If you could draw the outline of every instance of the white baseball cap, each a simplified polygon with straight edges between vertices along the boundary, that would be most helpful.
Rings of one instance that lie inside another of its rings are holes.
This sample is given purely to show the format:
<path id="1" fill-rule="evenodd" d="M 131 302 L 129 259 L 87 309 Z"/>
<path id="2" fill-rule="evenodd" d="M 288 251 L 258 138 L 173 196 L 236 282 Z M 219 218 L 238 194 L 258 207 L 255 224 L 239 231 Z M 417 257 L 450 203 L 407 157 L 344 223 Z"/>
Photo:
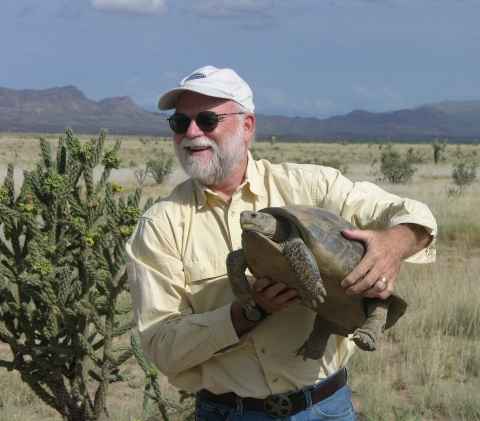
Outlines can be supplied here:
<path id="1" fill-rule="evenodd" d="M 185 91 L 193 91 L 207 96 L 232 100 L 241 105 L 250 112 L 253 112 L 255 107 L 253 103 L 253 94 L 248 84 L 234 71 L 228 68 L 218 69 L 212 66 L 205 66 L 194 71 L 193 73 L 182 80 L 177 88 L 172 89 L 165 93 L 160 99 L 157 106 L 161 110 L 169 110 L 175 108 L 177 99 L 180 94 Z"/>

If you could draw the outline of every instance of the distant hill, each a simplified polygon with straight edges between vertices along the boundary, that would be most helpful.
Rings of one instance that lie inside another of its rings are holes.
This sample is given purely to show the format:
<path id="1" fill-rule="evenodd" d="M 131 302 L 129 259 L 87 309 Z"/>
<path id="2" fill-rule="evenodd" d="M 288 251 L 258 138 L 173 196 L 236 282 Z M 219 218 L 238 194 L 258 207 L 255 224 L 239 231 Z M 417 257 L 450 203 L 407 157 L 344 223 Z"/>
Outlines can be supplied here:
<path id="1" fill-rule="evenodd" d="M 74 132 L 96 134 L 103 128 L 107 128 L 111 134 L 125 134 L 170 136 L 171 132 L 166 121 L 169 114 L 149 112 L 134 104 L 129 96 L 104 99 L 97 102 L 89 99 L 79 90 L 73 86 L 40 90 L 17 90 L 0 88 L 0 131 L 54 133 L 63 132 L 67 126 L 73 127 Z M 355 110 L 344 116 L 337 116 L 326 119 L 257 115 L 257 138 L 266 138 L 273 133 L 280 139 L 306 139 L 310 137 L 317 141 L 320 135 L 324 141 L 328 137 L 342 136 L 348 138 L 377 137 L 406 138 L 440 136 L 472 138 L 480 136 L 480 101 L 448 101 L 435 104 L 425 104 L 414 108 L 382 113 L 372 113 L 362 110 Z"/>
<path id="2" fill-rule="evenodd" d="M 64 132 L 66 127 L 70 126 L 77 133 L 88 133 L 95 134 L 105 127 L 113 134 L 165 135 L 170 137 L 171 133 L 166 120 L 167 114 L 151 113 L 134 104 L 129 96 L 104 99 L 98 102 L 89 99 L 79 90 L 73 86 L 43 90 L 16 90 L 0 88 L 0 131 L 55 133 Z"/>
<path id="3" fill-rule="evenodd" d="M 425 104 L 412 108 L 414 109 L 432 107 L 444 112 L 452 114 L 456 113 L 460 113 L 472 111 L 474 112 L 480 110 L 480 101 L 444 101 L 444 102 Z"/>

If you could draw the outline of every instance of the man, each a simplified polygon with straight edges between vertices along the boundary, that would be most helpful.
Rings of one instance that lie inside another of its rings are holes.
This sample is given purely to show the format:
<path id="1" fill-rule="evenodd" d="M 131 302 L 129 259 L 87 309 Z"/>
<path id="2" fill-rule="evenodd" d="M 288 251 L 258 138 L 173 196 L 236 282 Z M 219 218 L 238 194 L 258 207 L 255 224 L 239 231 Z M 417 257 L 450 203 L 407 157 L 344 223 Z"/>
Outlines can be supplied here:
<path id="1" fill-rule="evenodd" d="M 170 120 L 176 152 L 184 169 L 191 178 L 177 186 L 169 197 L 156 204 L 143 215 L 127 245 L 127 265 L 136 320 L 145 355 L 168 377 L 171 384 L 181 389 L 197 393 L 196 419 L 268 420 L 274 417 L 295 420 L 326 419 L 355 420 L 344 368 L 355 347 L 349 339 L 332 335 L 322 360 L 304 360 L 293 353 L 308 337 L 316 313 L 302 306 L 296 292 L 281 282 L 274 284 L 267 278 L 252 280 L 252 289 L 261 317 L 255 321 L 245 312 L 231 291 L 226 272 L 226 258 L 229 252 L 241 248 L 240 211 L 292 204 L 304 204 L 322 207 L 341 215 L 362 229 L 343 233 L 349 238 L 364 241 L 368 251 L 359 264 L 342 282 L 347 294 L 363 294 L 368 297 L 386 298 L 392 293 L 402 260 L 425 263 L 435 260 L 434 237 L 436 233 L 435 220 L 425 205 L 389 194 L 371 183 L 352 183 L 334 169 L 311 165 L 287 164 L 274 165 L 264 160 L 254 161 L 248 151 L 254 137 L 255 123 L 253 96 L 249 86 L 232 70 L 207 66 L 197 70 L 160 98 L 159 110 L 176 109 Z"/>

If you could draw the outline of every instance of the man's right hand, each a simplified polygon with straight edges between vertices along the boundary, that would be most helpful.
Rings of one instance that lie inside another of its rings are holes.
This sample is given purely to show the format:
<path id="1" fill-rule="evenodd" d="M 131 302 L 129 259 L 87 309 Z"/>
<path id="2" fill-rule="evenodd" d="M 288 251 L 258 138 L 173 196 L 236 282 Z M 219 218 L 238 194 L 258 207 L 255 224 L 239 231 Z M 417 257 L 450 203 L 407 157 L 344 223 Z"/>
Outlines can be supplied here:
<path id="1" fill-rule="evenodd" d="M 274 283 L 268 278 L 259 278 L 253 285 L 252 291 L 255 301 L 259 305 L 268 313 L 273 313 L 280 310 L 298 305 L 302 303 L 302 299 L 296 296 L 297 290 L 290 288 L 283 282 Z M 253 328 L 257 323 L 249 321 L 244 317 L 242 307 L 237 299 L 232 303 L 231 310 L 232 323 L 239 338 Z"/>
<path id="2" fill-rule="evenodd" d="M 268 278 L 260 278 L 255 281 L 252 290 L 256 303 L 260 305 L 263 309 L 269 313 L 273 313 L 283 309 L 295 306 L 302 303 L 302 299 L 300 297 L 296 296 L 298 291 L 295 289 L 288 287 L 285 283 L 281 282 L 274 283 Z"/>

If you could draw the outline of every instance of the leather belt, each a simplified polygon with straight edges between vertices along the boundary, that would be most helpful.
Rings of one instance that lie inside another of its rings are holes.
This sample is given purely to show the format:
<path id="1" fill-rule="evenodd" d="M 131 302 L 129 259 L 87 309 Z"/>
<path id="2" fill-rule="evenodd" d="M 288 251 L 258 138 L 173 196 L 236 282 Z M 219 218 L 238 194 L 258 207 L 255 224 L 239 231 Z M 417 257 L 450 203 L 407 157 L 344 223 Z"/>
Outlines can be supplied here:
<path id="1" fill-rule="evenodd" d="M 307 409 L 307 399 L 303 389 L 283 395 L 282 394 L 272 395 L 264 399 L 250 398 L 251 397 L 242 398 L 242 405 L 244 410 L 259 412 L 264 412 L 273 417 L 285 417 L 289 415 L 293 415 Z M 317 385 L 307 388 L 311 394 L 312 404 L 315 404 L 331 396 L 338 390 L 345 386 L 347 382 L 346 370 L 343 368 Z M 233 408 L 237 408 L 237 395 L 233 392 L 221 394 L 214 394 L 204 388 L 197 393 L 202 397 L 212 402 Z"/>

